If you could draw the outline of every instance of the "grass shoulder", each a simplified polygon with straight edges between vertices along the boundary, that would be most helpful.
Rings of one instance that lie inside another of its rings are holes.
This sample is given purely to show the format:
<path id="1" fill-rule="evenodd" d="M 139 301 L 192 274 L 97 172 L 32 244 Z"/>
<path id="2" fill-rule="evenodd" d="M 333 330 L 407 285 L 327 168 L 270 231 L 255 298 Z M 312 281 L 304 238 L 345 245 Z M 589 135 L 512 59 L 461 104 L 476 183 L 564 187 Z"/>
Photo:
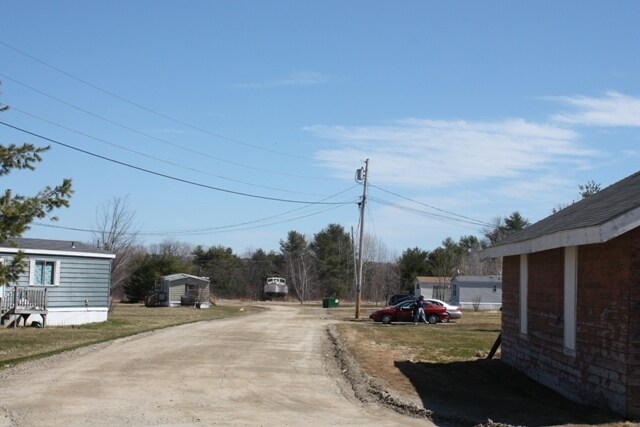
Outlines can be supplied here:
<path id="1" fill-rule="evenodd" d="M 147 307 L 137 304 L 118 304 L 109 315 L 108 321 L 75 326 L 35 328 L 28 327 L 0 329 L 0 370 L 25 361 L 44 357 L 85 346 L 95 344 L 163 328 L 201 321 L 206 321 L 254 313 L 262 309 L 251 305 L 218 305 L 203 309 L 177 307 L 173 308 L 163 307 Z"/>
<path id="2" fill-rule="evenodd" d="M 342 343 L 364 373 L 378 382 L 386 389 L 399 398 L 432 412 L 437 425 L 562 425 L 566 426 L 591 425 L 618 427 L 632 425 L 613 414 L 571 402 L 500 361 L 500 352 L 490 361 L 486 357 L 501 332 L 501 313 L 497 311 L 464 312 L 463 318 L 433 325 L 406 323 L 394 323 L 386 325 L 369 320 L 368 316 L 376 307 L 368 307 L 361 311 L 360 319 L 355 319 L 353 308 L 343 307 L 328 314 L 341 321 L 335 327 Z M 486 423 L 490 419 L 500 424 Z"/>

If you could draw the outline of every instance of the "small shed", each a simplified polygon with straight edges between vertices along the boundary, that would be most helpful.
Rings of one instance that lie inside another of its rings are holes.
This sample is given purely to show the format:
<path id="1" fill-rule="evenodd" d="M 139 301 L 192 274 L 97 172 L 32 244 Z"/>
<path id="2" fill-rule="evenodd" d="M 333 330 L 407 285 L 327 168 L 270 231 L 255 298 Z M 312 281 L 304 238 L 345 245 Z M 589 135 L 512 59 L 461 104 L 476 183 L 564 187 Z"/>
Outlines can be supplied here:
<path id="1" fill-rule="evenodd" d="M 448 302 L 453 305 L 460 306 L 467 309 L 482 310 L 499 310 L 502 305 L 502 276 L 498 275 L 479 276 L 465 275 L 460 275 L 451 279 L 451 296 Z"/>
<path id="2" fill-rule="evenodd" d="M 484 257 L 503 257 L 503 291 L 501 360 L 543 384 L 578 402 L 607 409 L 632 419 L 640 419 L 640 171 L 528 227 L 485 250 Z"/>
<path id="3" fill-rule="evenodd" d="M 157 294 L 159 305 L 168 307 L 185 305 L 190 306 L 197 306 L 203 308 L 208 308 L 210 304 L 210 281 L 208 277 L 202 277 L 191 275 L 184 273 L 179 273 L 161 277 L 160 284 Z"/>
<path id="4" fill-rule="evenodd" d="M 426 298 L 434 298 L 447 301 L 450 294 L 450 277 L 428 276 L 417 276 L 414 282 L 414 293 L 416 297 L 422 296 Z"/>

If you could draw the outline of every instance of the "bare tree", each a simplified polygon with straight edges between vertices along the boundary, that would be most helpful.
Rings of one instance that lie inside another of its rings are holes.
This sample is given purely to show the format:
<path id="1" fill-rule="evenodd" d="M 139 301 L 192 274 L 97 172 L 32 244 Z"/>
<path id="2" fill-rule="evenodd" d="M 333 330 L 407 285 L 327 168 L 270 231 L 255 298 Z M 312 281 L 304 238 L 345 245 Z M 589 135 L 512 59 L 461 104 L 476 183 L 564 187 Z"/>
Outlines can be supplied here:
<path id="1" fill-rule="evenodd" d="M 310 298 L 310 293 L 311 273 L 313 265 L 313 259 L 305 236 L 293 230 L 287 234 L 287 240 L 280 240 L 280 247 L 285 263 L 285 268 L 289 284 L 294 290 L 301 304 Z"/>
<path id="2" fill-rule="evenodd" d="M 400 270 L 397 262 L 373 262 L 368 265 L 365 280 L 367 287 L 366 299 L 372 302 L 385 304 L 389 297 L 399 289 L 401 283 Z"/>
<path id="3" fill-rule="evenodd" d="M 194 247 L 191 243 L 183 242 L 173 239 L 164 239 L 162 242 L 149 245 L 149 253 L 161 255 L 162 254 L 171 255 L 184 260 L 189 260 L 193 258 L 192 254 Z"/>
<path id="4" fill-rule="evenodd" d="M 461 260 L 459 269 L 462 275 L 488 275 L 501 274 L 501 258 L 483 259 L 481 258 L 480 254 L 484 247 L 481 242 L 477 241 L 471 244 Z"/>
<path id="5" fill-rule="evenodd" d="M 111 266 L 111 274 L 112 280 L 110 294 L 110 306 L 112 301 L 120 301 L 125 299 L 124 285 L 129 276 L 129 266 L 135 255 L 143 250 L 136 245 L 138 231 L 134 225 L 135 213 L 128 208 L 128 196 L 123 197 L 115 197 L 97 209 L 95 230 L 92 236 L 97 246 L 116 255 Z"/>
<path id="6" fill-rule="evenodd" d="M 363 294 L 366 300 L 377 302 L 384 301 L 401 286 L 401 281 L 398 266 L 385 244 L 380 239 L 365 233 L 363 241 L 363 265 L 364 273 Z"/>

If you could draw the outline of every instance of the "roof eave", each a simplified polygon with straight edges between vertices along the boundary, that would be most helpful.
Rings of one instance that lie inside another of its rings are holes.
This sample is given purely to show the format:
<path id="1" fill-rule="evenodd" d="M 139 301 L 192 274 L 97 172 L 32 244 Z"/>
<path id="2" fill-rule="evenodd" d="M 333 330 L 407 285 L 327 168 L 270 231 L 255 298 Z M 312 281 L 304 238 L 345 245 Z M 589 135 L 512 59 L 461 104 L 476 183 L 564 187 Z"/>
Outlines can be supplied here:
<path id="1" fill-rule="evenodd" d="M 530 239 L 502 245 L 495 245 L 480 252 L 483 259 L 532 253 L 563 247 L 576 246 L 590 244 L 604 243 L 629 231 L 640 226 L 640 207 L 596 226 L 578 228 L 569 230 L 564 230 Z"/>
<path id="2" fill-rule="evenodd" d="M 80 257 L 101 258 L 105 258 L 114 259 L 117 255 L 109 253 L 85 252 L 75 251 L 53 250 L 28 249 L 16 248 L 12 248 L 2 247 L 0 250 L 1 253 L 15 254 L 21 252 L 27 255 L 38 255 L 61 256 Z"/>

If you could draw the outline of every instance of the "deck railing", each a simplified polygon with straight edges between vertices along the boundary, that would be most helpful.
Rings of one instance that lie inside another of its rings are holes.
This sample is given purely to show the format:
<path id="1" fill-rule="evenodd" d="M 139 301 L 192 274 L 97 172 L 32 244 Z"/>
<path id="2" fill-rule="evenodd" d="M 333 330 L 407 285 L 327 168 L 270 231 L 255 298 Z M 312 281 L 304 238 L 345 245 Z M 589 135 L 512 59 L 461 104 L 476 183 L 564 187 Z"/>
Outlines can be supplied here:
<path id="1" fill-rule="evenodd" d="M 4 290 L 4 297 L 0 299 L 0 312 L 5 313 L 13 309 L 28 310 L 47 310 L 47 288 L 43 287 L 22 287 L 18 286 L 12 287 L 6 286 Z"/>

